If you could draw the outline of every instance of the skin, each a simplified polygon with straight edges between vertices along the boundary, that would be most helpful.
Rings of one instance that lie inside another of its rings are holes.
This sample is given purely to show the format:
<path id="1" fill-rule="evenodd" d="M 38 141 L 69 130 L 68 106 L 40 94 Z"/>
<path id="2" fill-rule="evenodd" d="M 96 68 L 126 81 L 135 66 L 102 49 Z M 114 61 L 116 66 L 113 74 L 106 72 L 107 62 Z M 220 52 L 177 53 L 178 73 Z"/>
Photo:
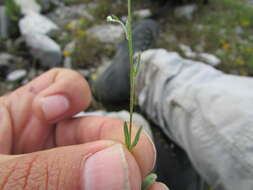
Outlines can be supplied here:
<path id="1" fill-rule="evenodd" d="M 140 189 L 141 181 L 152 169 L 155 162 L 156 152 L 153 144 L 149 137 L 143 132 L 141 136 L 140 141 L 132 153 L 128 152 L 123 143 L 123 121 L 117 119 L 91 116 L 73 119 L 72 116 L 88 107 L 91 99 L 91 93 L 88 85 L 81 75 L 71 70 L 61 69 L 53 69 L 43 74 L 34 80 L 17 90 L 0 97 L 0 190 L 31 189 L 49 190 L 52 189 L 67 190 L 71 189 L 75 190 L 124 189 L 131 189 L 136 190 Z M 166 186 L 160 183 L 154 183 L 149 190 L 158 190 L 167 189 Z M 49 105 L 45 101 L 47 97 L 51 97 Z M 67 100 L 66 101 L 55 103 L 56 99 Z M 137 131 L 135 126 L 133 135 Z"/>

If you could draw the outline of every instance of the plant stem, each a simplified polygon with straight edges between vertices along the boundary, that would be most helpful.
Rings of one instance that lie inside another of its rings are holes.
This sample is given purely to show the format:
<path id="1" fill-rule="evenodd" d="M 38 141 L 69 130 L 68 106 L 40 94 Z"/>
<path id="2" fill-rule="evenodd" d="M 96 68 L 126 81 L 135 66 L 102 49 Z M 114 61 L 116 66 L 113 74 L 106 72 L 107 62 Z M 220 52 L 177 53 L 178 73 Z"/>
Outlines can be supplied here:
<path id="1" fill-rule="evenodd" d="M 132 132 L 132 122 L 133 118 L 134 100 L 134 84 L 135 80 L 134 71 L 134 66 L 133 49 L 133 44 L 132 27 L 132 7 L 131 0 L 128 0 L 128 28 L 127 26 L 128 34 L 128 43 L 129 49 L 130 67 L 130 120 L 129 129 L 130 139 L 130 143 L 132 142 L 131 138 Z"/>

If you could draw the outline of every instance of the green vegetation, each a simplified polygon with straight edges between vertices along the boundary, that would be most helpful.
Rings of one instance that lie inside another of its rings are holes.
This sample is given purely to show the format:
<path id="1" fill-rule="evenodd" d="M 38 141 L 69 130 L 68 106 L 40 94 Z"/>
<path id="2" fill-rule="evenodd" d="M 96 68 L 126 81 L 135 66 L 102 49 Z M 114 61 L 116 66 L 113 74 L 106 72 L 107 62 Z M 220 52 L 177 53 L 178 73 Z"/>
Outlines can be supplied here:
<path id="1" fill-rule="evenodd" d="M 16 21 L 17 21 L 21 15 L 21 13 L 20 6 L 16 4 L 14 0 L 5 0 L 6 12 L 8 16 L 11 19 L 9 20 Z"/>
<path id="2" fill-rule="evenodd" d="M 125 144 L 129 151 L 131 152 L 132 150 L 137 144 L 141 135 L 142 127 L 140 127 L 135 136 L 133 142 L 132 140 L 132 136 L 133 118 L 134 106 L 136 101 L 135 100 L 135 82 L 138 71 L 138 67 L 140 63 L 141 59 L 141 55 L 139 52 L 137 55 L 137 62 L 135 65 L 134 62 L 133 39 L 132 30 L 132 1 L 128 0 L 127 11 L 128 9 L 128 15 L 126 24 L 121 21 L 117 16 L 113 15 L 111 16 L 107 16 L 107 21 L 110 22 L 120 24 L 123 28 L 125 32 L 125 36 L 128 42 L 130 66 L 130 103 L 129 108 L 130 116 L 129 123 L 128 125 L 126 121 L 124 124 L 124 128 Z"/>
<path id="3" fill-rule="evenodd" d="M 113 57 L 115 52 L 115 48 L 113 44 L 108 44 L 100 42 L 98 39 L 94 38 L 91 34 L 87 33 L 87 29 L 97 24 L 100 24 L 104 22 L 106 17 L 110 14 L 118 15 L 121 16 L 126 15 L 127 6 L 125 2 L 123 1 L 105 0 L 101 1 L 97 0 L 64 0 L 65 4 L 68 5 L 84 3 L 92 3 L 96 2 L 96 6 L 92 6 L 88 7 L 90 13 L 94 19 L 90 20 L 84 17 L 79 19 L 79 21 L 75 23 L 71 23 L 67 24 L 65 29 L 66 33 L 62 39 L 58 39 L 58 44 L 59 42 L 63 48 L 67 43 L 76 39 L 76 46 L 74 51 L 71 55 L 67 52 L 63 52 L 65 56 L 71 56 L 74 62 L 74 66 L 77 66 L 82 68 L 86 68 L 92 65 L 98 66 L 102 61 L 102 57 Z M 141 7 L 140 2 L 142 0 L 135 0 L 133 7 Z"/>
<path id="4" fill-rule="evenodd" d="M 94 0 L 64 0 L 64 4 L 67 6 L 75 4 L 86 3 L 92 2 Z"/>
<path id="5" fill-rule="evenodd" d="M 113 14 L 113 15 L 122 16 L 126 14 L 125 10 L 127 10 L 127 6 L 126 3 L 123 3 L 119 1 L 111 0 L 106 0 L 104 1 L 100 1 L 98 5 L 95 9 L 92 10 L 92 14 L 93 14 L 95 18 L 101 19 L 105 19 L 107 16 Z"/>
<path id="6" fill-rule="evenodd" d="M 108 44 L 101 42 L 95 37 L 91 34 L 87 32 L 87 29 L 91 27 L 97 23 L 96 21 L 90 21 L 89 19 L 85 18 L 80 18 L 78 22 L 75 22 L 67 24 L 65 30 L 66 33 L 62 39 L 58 39 L 58 43 L 60 43 L 62 47 L 64 47 L 70 42 L 74 40 L 75 40 L 76 43 L 75 48 L 73 53 L 69 52 L 64 52 L 63 55 L 66 56 L 71 56 L 73 60 L 74 68 L 87 68 L 97 66 L 100 64 L 103 57 L 111 57 L 113 56 L 115 51 L 111 44 Z"/>
<path id="7" fill-rule="evenodd" d="M 77 37 L 77 41 L 76 45 L 75 50 L 72 56 L 73 57 L 73 61 L 74 67 L 79 68 L 83 68 L 94 67 L 94 65 L 99 65 L 104 55 L 105 56 L 112 56 L 114 52 L 112 48 L 110 46 L 103 43 L 91 35 L 90 35 L 85 32 L 84 32 L 79 36 Z M 83 31 L 78 31 L 81 32 Z"/>
<path id="8" fill-rule="evenodd" d="M 212 53 L 218 56 L 222 61 L 221 65 L 218 68 L 228 73 L 244 75 L 253 75 L 253 7 L 248 7 L 243 0 L 212 0 L 208 5 L 200 7 L 198 11 L 195 14 L 193 20 L 180 19 L 176 18 L 173 14 L 169 13 L 163 21 L 166 25 L 162 25 L 163 34 L 159 43 L 158 46 L 168 49 L 168 50 L 179 51 L 178 43 L 185 44 L 191 47 L 195 52 L 202 51 L 200 49 L 205 52 Z M 168 39 L 174 37 L 177 39 L 174 43 L 169 41 Z"/>

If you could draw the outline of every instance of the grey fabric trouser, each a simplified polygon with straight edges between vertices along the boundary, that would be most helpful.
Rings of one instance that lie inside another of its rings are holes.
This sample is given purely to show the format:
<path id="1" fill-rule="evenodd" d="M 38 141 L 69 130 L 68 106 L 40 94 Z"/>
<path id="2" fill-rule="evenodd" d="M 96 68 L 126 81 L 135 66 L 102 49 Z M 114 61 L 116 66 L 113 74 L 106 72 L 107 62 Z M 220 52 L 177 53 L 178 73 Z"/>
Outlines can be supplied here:
<path id="1" fill-rule="evenodd" d="M 184 59 L 176 53 L 171 52 L 161 49 L 145 51 L 142 56 L 142 62 L 137 82 L 137 91 L 139 103 L 142 109 L 156 124 L 160 126 L 167 136 L 173 140 L 186 151 L 194 166 L 205 180 L 216 189 L 237 190 L 253 190 L 253 79 L 248 77 L 242 77 L 225 74 L 209 66 L 199 62 Z"/>

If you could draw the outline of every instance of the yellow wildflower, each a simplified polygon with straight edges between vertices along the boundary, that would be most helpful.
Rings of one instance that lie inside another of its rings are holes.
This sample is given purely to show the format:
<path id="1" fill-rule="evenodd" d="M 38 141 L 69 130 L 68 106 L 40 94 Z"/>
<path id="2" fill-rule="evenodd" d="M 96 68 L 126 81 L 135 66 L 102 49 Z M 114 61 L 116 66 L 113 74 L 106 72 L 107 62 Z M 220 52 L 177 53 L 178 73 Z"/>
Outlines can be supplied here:
<path id="1" fill-rule="evenodd" d="M 66 28 L 68 29 L 72 29 L 77 25 L 75 23 L 70 23 L 66 25 Z"/>
<path id="2" fill-rule="evenodd" d="M 64 51 L 63 54 L 64 57 L 67 57 L 71 55 L 71 53 L 67 51 Z"/>
<path id="3" fill-rule="evenodd" d="M 240 22 L 241 26 L 245 27 L 248 27 L 250 25 L 250 21 L 248 20 L 241 20 L 241 24 Z"/>
<path id="4" fill-rule="evenodd" d="M 229 44 L 225 42 L 224 44 L 223 42 L 222 48 L 226 51 L 230 48 Z"/>
<path id="5" fill-rule="evenodd" d="M 83 30 L 80 29 L 76 30 L 76 34 L 79 36 L 82 36 L 86 34 L 87 33 Z"/>

